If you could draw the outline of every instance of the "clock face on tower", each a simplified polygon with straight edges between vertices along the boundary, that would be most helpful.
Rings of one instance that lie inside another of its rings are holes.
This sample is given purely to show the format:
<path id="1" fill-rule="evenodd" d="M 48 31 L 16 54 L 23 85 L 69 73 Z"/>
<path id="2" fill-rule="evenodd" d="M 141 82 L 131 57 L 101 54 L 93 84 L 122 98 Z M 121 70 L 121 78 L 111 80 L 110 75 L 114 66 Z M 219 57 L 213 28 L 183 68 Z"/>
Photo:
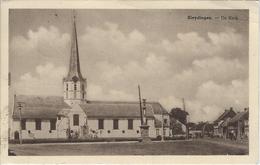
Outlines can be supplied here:
<path id="1" fill-rule="evenodd" d="M 74 82 L 77 82 L 78 80 L 77 76 L 73 76 L 72 79 Z"/>

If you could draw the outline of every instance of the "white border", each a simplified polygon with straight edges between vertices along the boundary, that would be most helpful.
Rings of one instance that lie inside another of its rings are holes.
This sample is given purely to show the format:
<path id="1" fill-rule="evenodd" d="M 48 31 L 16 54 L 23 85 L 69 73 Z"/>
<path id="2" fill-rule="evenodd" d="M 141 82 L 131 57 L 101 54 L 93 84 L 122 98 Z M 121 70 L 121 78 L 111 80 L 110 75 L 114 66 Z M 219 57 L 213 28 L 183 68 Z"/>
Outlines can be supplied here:
<path id="1" fill-rule="evenodd" d="M 145 164 L 162 163 L 166 163 L 170 164 L 175 163 L 251 163 L 256 163 L 258 160 L 258 84 L 258 2 L 252 1 L 186 1 L 182 2 L 178 1 L 6 1 L 2 1 L 1 10 L 1 103 L 0 101 L 1 109 L 1 163 L 107 163 L 118 163 L 122 164 L 127 163 L 141 163 Z M 21 156 L 13 157 L 7 156 L 7 152 L 8 144 L 7 140 L 8 136 L 8 129 L 7 125 L 8 121 L 8 45 L 8 9 L 10 9 L 17 8 L 54 9 L 69 9 L 73 8 L 84 9 L 160 9 L 249 9 L 250 22 L 249 25 L 249 97 L 249 103 L 250 111 L 249 115 L 250 121 L 250 128 L 249 155 L 241 156 L 65 156 L 54 156 L 50 157 L 38 156 Z"/>

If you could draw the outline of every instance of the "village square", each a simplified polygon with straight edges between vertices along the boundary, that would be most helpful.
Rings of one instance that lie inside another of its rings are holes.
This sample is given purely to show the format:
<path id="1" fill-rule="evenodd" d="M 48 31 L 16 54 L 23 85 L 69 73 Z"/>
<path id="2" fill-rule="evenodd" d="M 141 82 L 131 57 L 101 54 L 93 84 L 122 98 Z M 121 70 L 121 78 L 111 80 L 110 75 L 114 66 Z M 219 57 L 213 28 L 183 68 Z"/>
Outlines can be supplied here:
<path id="1" fill-rule="evenodd" d="M 82 67 L 86 67 L 85 61 L 92 58 L 87 54 L 80 53 L 81 47 L 78 31 L 78 16 L 74 13 L 71 20 L 70 46 L 68 56 L 63 57 L 66 64 L 66 76 L 56 82 L 62 91 L 53 95 L 39 95 L 10 92 L 9 117 L 9 155 L 125 155 L 247 155 L 249 151 L 249 105 L 240 104 L 243 97 L 238 97 L 233 104 L 232 96 L 225 100 L 227 94 L 212 90 L 205 98 L 200 92 L 195 97 L 205 99 L 209 97 L 223 94 L 223 107 L 207 106 L 198 108 L 203 110 L 195 113 L 194 107 L 202 104 L 189 101 L 193 99 L 179 95 L 179 106 L 164 107 L 165 101 L 147 94 L 151 88 L 140 81 L 125 86 L 135 90 L 131 96 L 118 92 L 114 92 L 120 100 L 112 99 L 91 99 L 93 91 L 88 89 L 95 76 L 83 75 L 91 71 L 82 72 Z M 158 68 L 153 69 L 149 64 L 159 62 L 165 58 L 157 58 L 153 53 L 147 57 L 148 69 L 154 73 Z M 134 45 L 146 41 L 136 29 L 129 37 L 136 42 L 127 44 Z M 237 94 L 236 87 L 242 86 L 239 80 L 232 80 L 232 91 Z M 196 61 L 191 64 L 204 67 L 209 65 L 206 61 Z M 40 66 L 37 71 L 46 75 L 59 69 L 52 68 L 46 73 Z M 153 90 L 164 92 L 163 86 L 152 85 Z M 117 26 L 109 23 L 105 25 L 115 33 Z M 100 31 L 89 28 L 87 32 L 92 32 L 96 35 L 104 34 Z M 125 78 L 123 73 L 116 77 L 125 81 L 133 81 Z M 28 73 L 24 78 L 29 78 L 32 86 L 35 81 Z M 210 81 L 206 84 L 202 85 L 199 89 L 212 85 L 214 81 Z M 171 50 L 169 41 L 164 40 L 164 46 Z M 10 78 L 9 88 L 12 89 L 12 72 L 9 72 Z M 116 68 L 110 72 L 115 74 L 121 71 Z M 111 39 L 116 41 L 116 37 L 124 38 L 121 34 Z M 101 68 L 108 62 L 98 63 Z M 164 74 L 165 70 L 159 70 L 158 75 Z M 220 74 L 223 81 L 227 79 L 221 72 Z M 61 17 L 54 12 L 52 18 Z M 217 114 L 211 118 L 206 117 L 212 113 Z M 197 34 L 191 33 L 191 37 L 198 37 Z M 129 67 L 138 65 L 130 62 Z M 88 45 L 84 45 L 82 49 L 88 49 Z M 85 43 L 88 38 L 94 36 L 85 36 Z M 34 32 L 30 32 L 31 37 L 35 36 Z M 107 81 L 114 81 L 109 76 Z M 94 90 L 102 92 L 98 87 Z M 214 40 L 215 34 L 210 34 Z M 179 34 L 179 39 L 185 36 Z M 237 59 L 235 65 L 240 65 Z M 161 65 L 167 65 L 164 60 Z M 96 76 L 100 74 L 95 69 Z M 236 32 L 231 30 L 232 36 Z M 145 71 L 148 78 L 150 74 Z M 212 76 L 206 72 L 206 76 Z M 39 90 L 44 86 L 38 86 Z M 51 35 L 48 39 L 52 41 Z M 49 78 L 46 82 L 53 80 Z M 186 87 L 180 88 L 184 91 Z M 222 102 L 216 99 L 215 102 Z M 202 115 L 206 116 L 201 120 Z M 55 33 L 58 29 L 53 29 Z M 196 42 L 201 42 L 201 38 Z M 172 99 L 170 103 L 176 101 Z M 108 76 L 104 73 L 103 77 Z M 217 109 L 218 113 L 213 111 Z M 200 73 L 204 74 L 205 70 Z M 44 29 L 40 29 L 44 33 Z M 51 78 L 55 79 L 55 75 Z"/>

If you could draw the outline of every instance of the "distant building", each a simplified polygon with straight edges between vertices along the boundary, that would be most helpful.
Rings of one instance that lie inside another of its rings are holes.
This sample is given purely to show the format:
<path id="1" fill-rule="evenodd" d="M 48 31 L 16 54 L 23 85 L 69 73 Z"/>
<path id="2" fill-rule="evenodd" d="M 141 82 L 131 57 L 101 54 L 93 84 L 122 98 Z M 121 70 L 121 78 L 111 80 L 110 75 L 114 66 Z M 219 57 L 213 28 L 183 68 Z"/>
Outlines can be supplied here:
<path id="1" fill-rule="evenodd" d="M 248 139 L 249 133 L 249 109 L 247 108 L 245 108 L 243 112 L 240 112 L 236 114 L 233 118 L 229 120 L 228 125 L 228 131 L 231 132 L 233 131 L 235 136 L 237 140 Z"/>
<path id="2" fill-rule="evenodd" d="M 87 80 L 81 75 L 76 26 L 74 20 L 69 70 L 68 74 L 63 80 L 63 97 L 55 96 L 32 96 L 20 95 L 14 96 L 14 103 L 10 128 L 10 139 L 19 139 L 22 135 L 22 139 L 38 139 L 61 138 L 99 138 L 97 137 L 108 138 L 139 137 L 141 136 L 140 128 L 141 122 L 139 102 L 117 101 L 88 101 L 86 97 Z M 147 108 L 144 116 L 149 126 L 149 136 L 154 138 L 158 136 L 170 136 L 170 122 L 169 113 L 164 109 L 160 103 L 156 102 L 147 102 L 146 106 Z"/>
<path id="3" fill-rule="evenodd" d="M 225 110 L 225 111 L 214 123 L 214 135 L 217 136 L 221 137 L 225 139 L 231 139 L 236 140 L 247 139 L 249 134 L 249 123 L 248 125 L 249 109 L 247 108 L 245 108 L 243 112 L 241 112 L 235 113 L 232 108 L 229 110 Z"/>
<path id="4" fill-rule="evenodd" d="M 227 130 L 228 132 L 227 128 L 228 124 L 227 126 L 227 121 L 231 119 L 229 118 L 233 118 L 236 114 L 237 113 L 233 110 L 232 106 L 229 110 L 225 110 L 224 113 L 219 116 L 217 120 L 214 121 L 214 136 L 222 137 L 226 137 L 227 135 Z"/>

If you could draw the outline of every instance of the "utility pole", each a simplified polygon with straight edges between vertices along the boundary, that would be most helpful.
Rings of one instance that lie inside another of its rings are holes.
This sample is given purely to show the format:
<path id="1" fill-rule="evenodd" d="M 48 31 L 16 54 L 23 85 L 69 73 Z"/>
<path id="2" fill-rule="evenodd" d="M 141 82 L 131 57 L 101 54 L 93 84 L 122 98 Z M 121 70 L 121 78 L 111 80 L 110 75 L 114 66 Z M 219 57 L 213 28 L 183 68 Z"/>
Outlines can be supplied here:
<path id="1" fill-rule="evenodd" d="M 186 139 L 189 139 L 189 130 L 187 118 L 187 116 L 185 113 L 186 117 L 185 115 L 186 119 L 185 123 L 186 121 L 185 125 L 186 123 Z M 186 113 L 185 101 L 184 98 L 182 98 L 183 104 L 183 109 Z"/>
<path id="2" fill-rule="evenodd" d="M 140 89 L 140 85 L 138 85 L 139 98 L 140 110 L 141 121 L 141 125 L 145 124 L 144 123 L 143 118 L 143 114 L 142 110 L 143 112 L 142 107 L 141 94 Z"/>
<path id="3" fill-rule="evenodd" d="M 20 139 L 20 144 L 22 144 L 22 118 L 21 111 L 23 107 L 21 102 L 19 102 L 18 105 L 19 112 L 20 122 L 20 134 L 19 141 Z"/>

